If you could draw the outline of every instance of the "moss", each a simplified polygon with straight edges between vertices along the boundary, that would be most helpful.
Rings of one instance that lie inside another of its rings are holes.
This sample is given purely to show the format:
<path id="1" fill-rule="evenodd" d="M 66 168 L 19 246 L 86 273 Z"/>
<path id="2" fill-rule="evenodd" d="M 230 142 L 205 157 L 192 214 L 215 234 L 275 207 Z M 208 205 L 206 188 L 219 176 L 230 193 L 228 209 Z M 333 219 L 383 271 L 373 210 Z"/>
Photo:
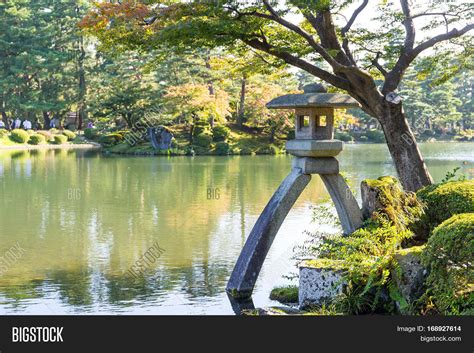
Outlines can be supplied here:
<path id="1" fill-rule="evenodd" d="M 423 232 L 425 237 L 438 225 L 452 216 L 456 214 L 474 212 L 474 180 L 466 180 L 464 181 L 454 181 L 438 184 L 428 186 L 418 191 L 417 196 L 425 205 L 425 216 L 418 225 L 421 232 Z"/>
<path id="2" fill-rule="evenodd" d="M 409 192 L 405 192 L 397 179 L 391 176 L 384 176 L 377 179 L 367 179 L 363 181 L 368 187 L 376 192 L 376 199 L 379 207 L 372 217 L 377 222 L 381 217 L 392 223 L 397 229 L 401 230 L 412 229 L 417 222 L 423 217 L 424 212 L 422 203 L 417 198 L 416 194 Z"/>
<path id="3" fill-rule="evenodd" d="M 298 301 L 298 287 L 296 286 L 287 286 L 285 287 L 277 287 L 273 289 L 272 290 L 270 294 L 270 299 L 273 300 L 279 301 L 281 303 L 297 303 Z"/>
<path id="4" fill-rule="evenodd" d="M 343 270 L 347 269 L 347 267 L 343 261 L 341 260 L 335 260 L 327 258 L 318 258 L 316 259 L 306 260 L 301 263 L 300 266 L 301 267 L 315 268 L 322 269 Z"/>
<path id="5" fill-rule="evenodd" d="M 430 274 L 427 279 L 428 288 L 433 297 L 433 301 L 439 310 L 445 314 L 459 314 L 473 307 L 474 305 L 474 269 L 472 265 L 474 250 L 474 213 L 466 213 L 453 216 L 436 227 L 428 241 L 425 252 L 422 257 L 423 264 L 427 267 Z"/>
<path id="6" fill-rule="evenodd" d="M 419 257 L 417 256 L 421 256 L 425 248 L 425 245 L 422 245 L 418 246 L 413 246 L 408 248 L 396 250 L 396 254 L 403 256 L 410 255 L 410 254 Z"/>

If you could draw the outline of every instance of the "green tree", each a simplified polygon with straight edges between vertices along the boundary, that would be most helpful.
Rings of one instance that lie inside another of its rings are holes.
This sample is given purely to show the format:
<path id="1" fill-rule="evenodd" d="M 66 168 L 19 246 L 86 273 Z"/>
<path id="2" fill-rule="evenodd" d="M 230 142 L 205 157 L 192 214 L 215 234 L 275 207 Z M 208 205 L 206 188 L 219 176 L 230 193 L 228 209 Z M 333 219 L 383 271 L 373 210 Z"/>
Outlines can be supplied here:
<path id="1" fill-rule="evenodd" d="M 472 39 L 463 36 L 474 27 L 469 21 L 472 17 L 473 3 L 429 2 L 428 6 L 411 6 L 409 0 L 381 3 L 377 10 L 377 17 L 370 19 L 376 29 L 370 29 L 355 25 L 370 1 L 364 0 L 346 18 L 346 22 L 338 20 L 335 15 L 346 11 L 352 1 L 316 1 L 288 0 L 281 3 L 267 0 L 256 2 L 236 2 L 232 0 L 216 2 L 135 1 L 116 4 L 102 4 L 83 21 L 84 25 L 92 28 L 104 43 L 146 48 L 167 47 L 172 46 L 178 49 L 189 47 L 232 47 L 239 43 L 268 54 L 288 64 L 299 68 L 343 91 L 347 92 L 358 101 L 365 112 L 379 121 L 384 131 L 389 149 L 402 183 L 407 190 L 416 190 L 432 181 L 404 113 L 403 104 L 396 92 L 407 70 L 416 58 L 432 48 L 454 40 L 462 47 L 467 47 Z M 424 19 L 425 33 L 434 33 L 441 29 L 441 34 L 421 39 L 416 37 L 416 23 Z M 469 51 L 443 49 L 442 55 L 454 54 L 465 56 Z M 290 15 L 304 19 L 297 24 Z M 376 79 L 382 80 L 382 85 L 377 85 Z"/>

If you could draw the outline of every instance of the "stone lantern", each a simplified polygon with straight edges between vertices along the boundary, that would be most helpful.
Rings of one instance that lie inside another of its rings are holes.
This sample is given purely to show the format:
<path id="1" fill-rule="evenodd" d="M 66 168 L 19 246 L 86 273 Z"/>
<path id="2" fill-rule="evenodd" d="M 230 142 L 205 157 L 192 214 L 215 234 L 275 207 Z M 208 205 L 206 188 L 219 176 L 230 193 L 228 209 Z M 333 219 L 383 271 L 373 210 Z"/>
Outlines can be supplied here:
<path id="1" fill-rule="evenodd" d="M 345 181 L 339 172 L 339 163 L 335 158 L 343 149 L 343 142 L 334 139 L 334 109 L 360 107 L 357 101 L 348 95 L 328 93 L 324 86 L 317 84 L 312 84 L 304 87 L 304 93 L 285 95 L 274 99 L 266 105 L 271 109 L 294 109 L 296 117 L 295 126 L 295 139 L 286 142 L 286 149 L 294 158 L 290 174 L 285 178 L 264 209 L 251 232 L 241 253 L 226 288 L 227 292 L 234 298 L 246 298 L 250 297 L 256 281 L 266 256 L 277 233 L 286 216 L 301 193 L 308 184 L 313 174 L 319 174 L 327 189 L 334 203 L 345 235 L 350 234 L 362 225 L 362 212 L 356 200 Z"/>

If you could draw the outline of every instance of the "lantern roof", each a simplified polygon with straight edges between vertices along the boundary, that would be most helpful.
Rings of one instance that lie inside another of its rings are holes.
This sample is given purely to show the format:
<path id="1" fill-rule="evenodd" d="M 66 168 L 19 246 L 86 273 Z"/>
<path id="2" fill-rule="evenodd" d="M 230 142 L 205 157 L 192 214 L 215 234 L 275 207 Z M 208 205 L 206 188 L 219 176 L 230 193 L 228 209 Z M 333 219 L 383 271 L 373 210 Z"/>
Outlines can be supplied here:
<path id="1" fill-rule="evenodd" d="M 360 104 L 352 97 L 346 94 L 332 93 L 328 93 L 325 87 L 320 84 L 310 84 L 303 87 L 304 93 L 300 94 L 290 94 L 281 96 L 274 99 L 267 103 L 266 107 L 270 109 L 285 109 L 306 108 L 311 107 L 316 108 L 320 107 L 329 108 L 353 108 L 360 107 Z"/>

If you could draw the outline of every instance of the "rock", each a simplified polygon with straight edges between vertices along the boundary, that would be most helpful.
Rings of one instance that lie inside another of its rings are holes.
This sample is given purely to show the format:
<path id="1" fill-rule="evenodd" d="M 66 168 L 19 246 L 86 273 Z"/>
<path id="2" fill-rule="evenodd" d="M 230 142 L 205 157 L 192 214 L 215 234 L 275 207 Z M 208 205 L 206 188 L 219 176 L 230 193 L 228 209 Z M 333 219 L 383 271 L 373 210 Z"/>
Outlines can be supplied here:
<path id="1" fill-rule="evenodd" d="M 299 287 L 299 308 L 302 309 L 312 305 L 320 305 L 333 299 L 343 291 L 345 284 L 343 277 L 345 270 L 340 266 L 340 262 L 326 259 L 307 260 L 300 264 Z"/>
<path id="2" fill-rule="evenodd" d="M 162 126 L 158 126 L 160 127 L 152 128 L 148 128 L 148 136 L 152 145 L 154 149 L 163 150 L 167 150 L 171 148 L 171 142 L 173 138 L 173 135 L 166 127 Z"/>
<path id="3" fill-rule="evenodd" d="M 404 306 L 411 304 L 423 294 L 425 281 L 427 274 L 427 270 L 421 263 L 421 256 L 424 246 L 415 246 L 410 248 L 398 250 L 394 256 L 394 258 L 397 264 L 396 269 L 392 271 L 392 277 L 403 299 L 398 301 L 397 302 L 397 306 L 402 313 L 407 310 Z"/>

